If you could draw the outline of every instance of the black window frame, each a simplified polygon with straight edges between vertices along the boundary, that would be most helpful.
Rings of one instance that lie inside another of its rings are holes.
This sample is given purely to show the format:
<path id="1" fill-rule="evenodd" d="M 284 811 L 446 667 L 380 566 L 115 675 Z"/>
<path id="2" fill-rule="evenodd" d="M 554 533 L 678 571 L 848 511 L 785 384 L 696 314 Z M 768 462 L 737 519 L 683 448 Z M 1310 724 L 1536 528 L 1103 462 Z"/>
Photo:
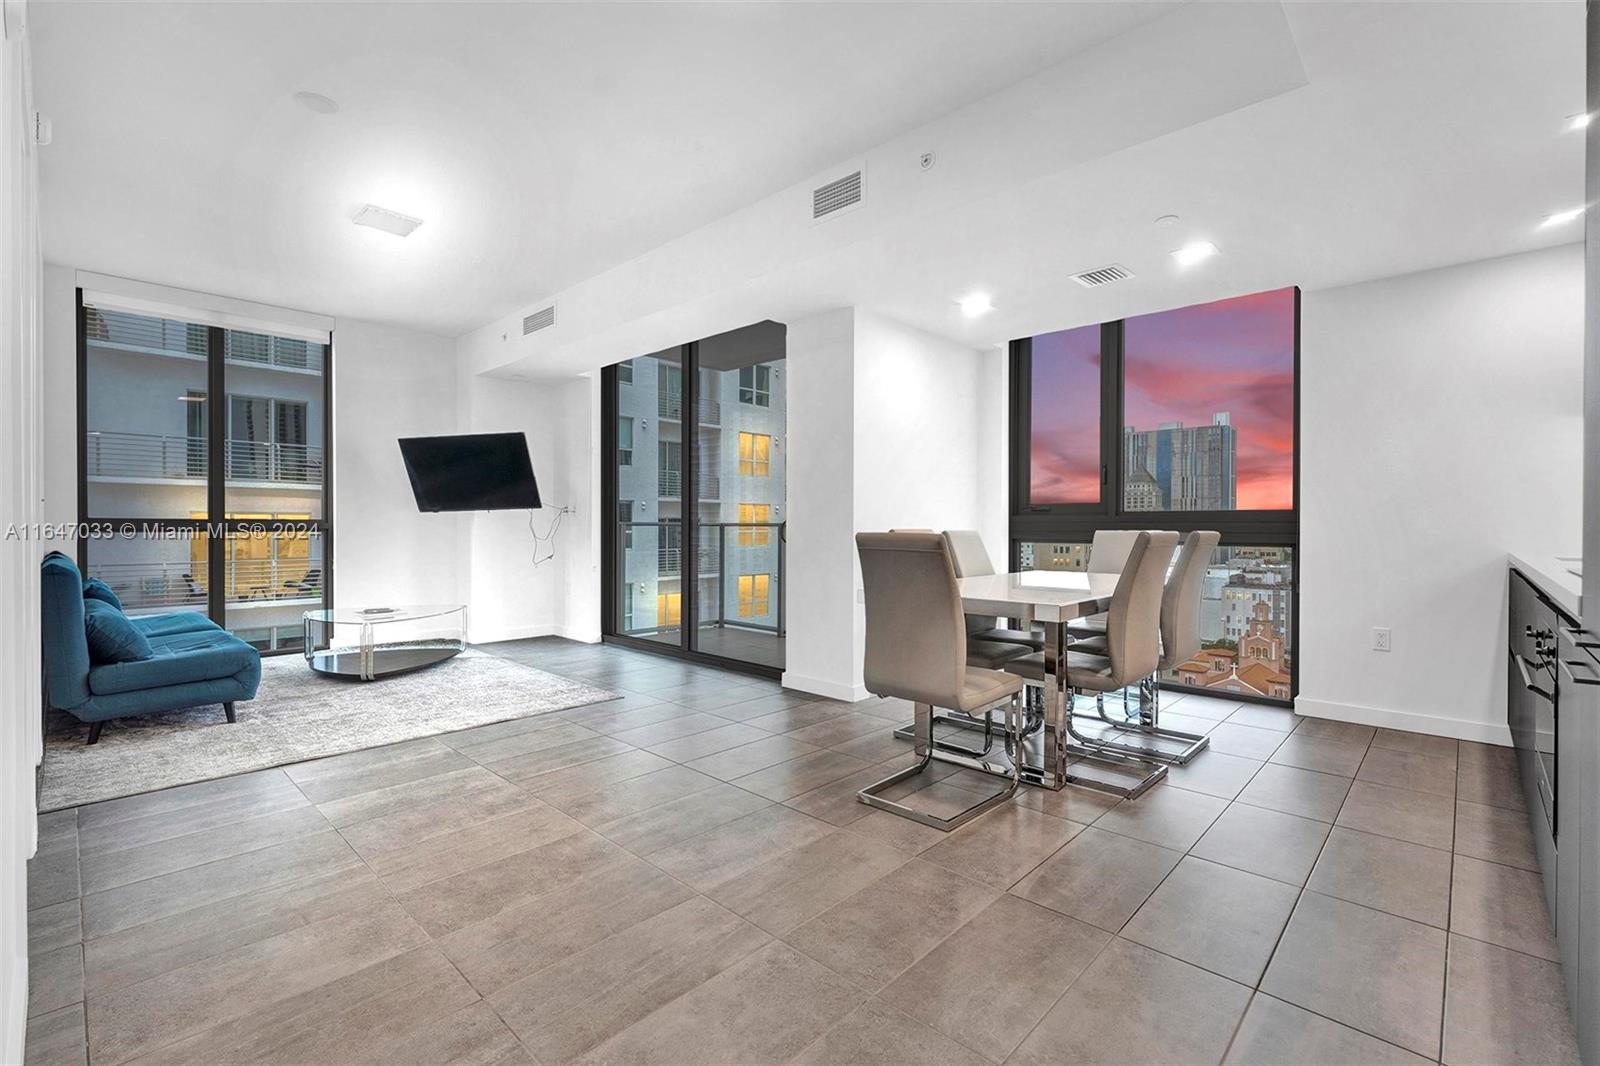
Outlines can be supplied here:
<path id="1" fill-rule="evenodd" d="M 1221 535 L 1220 547 L 1282 547 L 1291 549 L 1291 700 L 1226 694 L 1227 699 L 1289 706 L 1299 689 L 1299 577 L 1301 570 L 1300 535 L 1301 289 L 1294 285 L 1293 430 L 1293 507 L 1285 510 L 1177 511 L 1128 511 L 1124 509 L 1124 462 L 1122 454 L 1125 355 L 1123 319 L 1101 323 L 1101 374 L 1100 391 L 1101 487 L 1099 504 L 1032 504 L 1028 494 L 1031 486 L 1032 336 L 1012 340 L 1009 345 L 1008 378 L 1010 432 L 1008 485 L 1010 560 L 1013 571 L 1020 566 L 1020 545 L 1024 542 L 1089 543 L 1099 529 L 1145 529 L 1157 526 L 1185 533 L 1198 529 L 1217 530 Z M 1163 680 L 1164 689 L 1204 693 L 1211 691 Z"/>
<path id="2" fill-rule="evenodd" d="M 206 616 L 227 627 L 227 544 L 235 534 L 251 532 L 259 519 L 226 519 L 227 488 L 226 435 L 229 411 L 227 384 L 226 338 L 228 329 L 188 322 L 189 327 L 206 331 L 206 396 L 207 506 L 205 519 L 134 517 L 90 514 L 88 460 L 85 444 L 88 432 L 88 316 L 82 287 L 75 289 L 76 346 L 77 502 L 80 531 L 75 555 L 81 573 L 88 574 L 90 547 L 88 528 L 132 529 L 140 537 L 186 530 L 191 537 L 203 530 L 223 533 L 221 537 L 207 536 Z M 323 429 L 322 501 L 319 518 L 296 521 L 322 542 L 321 586 L 323 610 L 334 607 L 333 471 L 334 467 L 333 404 L 334 338 L 331 332 L 325 344 L 322 377 Z M 301 647 L 260 650 L 263 656 L 304 654 Z M 209 402 L 216 396 L 224 397 L 224 403 Z"/>

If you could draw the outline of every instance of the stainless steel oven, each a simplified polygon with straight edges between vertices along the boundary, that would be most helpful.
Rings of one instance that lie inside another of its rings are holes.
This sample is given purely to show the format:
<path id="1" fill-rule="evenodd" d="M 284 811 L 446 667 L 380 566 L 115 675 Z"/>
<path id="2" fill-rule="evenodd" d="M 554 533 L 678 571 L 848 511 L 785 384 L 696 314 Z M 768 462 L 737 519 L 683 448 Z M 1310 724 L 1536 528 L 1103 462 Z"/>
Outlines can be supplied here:
<path id="1" fill-rule="evenodd" d="M 1518 755 L 1525 794 L 1530 808 L 1543 815 L 1544 829 L 1553 845 L 1559 836 L 1558 746 L 1559 708 L 1558 633 L 1572 624 L 1527 580 L 1513 570 L 1510 591 L 1508 723 Z"/>

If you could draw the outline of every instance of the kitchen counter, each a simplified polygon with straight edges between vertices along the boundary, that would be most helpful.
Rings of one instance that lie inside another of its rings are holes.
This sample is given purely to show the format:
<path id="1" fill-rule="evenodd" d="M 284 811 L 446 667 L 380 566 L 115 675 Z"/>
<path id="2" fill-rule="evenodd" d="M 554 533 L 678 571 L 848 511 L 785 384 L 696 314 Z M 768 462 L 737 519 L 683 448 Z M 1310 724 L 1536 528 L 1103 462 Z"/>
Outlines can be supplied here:
<path id="1" fill-rule="evenodd" d="M 1575 557 L 1571 559 L 1547 556 L 1508 554 L 1509 566 L 1518 570 L 1551 599 L 1556 605 L 1569 613 L 1576 619 L 1580 617 L 1580 603 L 1582 579 L 1569 571 L 1568 567 L 1582 567 Z"/>

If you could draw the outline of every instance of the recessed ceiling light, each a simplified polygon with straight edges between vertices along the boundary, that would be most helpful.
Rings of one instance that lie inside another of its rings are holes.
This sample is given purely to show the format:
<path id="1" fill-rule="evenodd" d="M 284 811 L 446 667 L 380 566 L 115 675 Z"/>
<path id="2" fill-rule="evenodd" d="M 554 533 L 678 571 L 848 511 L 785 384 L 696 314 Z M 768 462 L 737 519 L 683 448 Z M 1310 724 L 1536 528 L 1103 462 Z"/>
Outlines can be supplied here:
<path id="1" fill-rule="evenodd" d="M 1580 207 L 1550 214 L 1541 222 L 1541 228 L 1559 225 L 1575 220 L 1583 215 L 1585 208 Z"/>
<path id="2" fill-rule="evenodd" d="M 313 92 L 305 91 L 300 91 L 293 94 L 292 99 L 309 110 L 319 114 L 331 114 L 339 111 L 339 104 L 327 96 Z"/>
<path id="3" fill-rule="evenodd" d="M 1205 260 L 1217 254 L 1219 250 L 1215 244 L 1209 241 L 1197 241 L 1189 244 L 1171 253 L 1176 262 L 1182 267 L 1187 267 Z"/>
<path id="4" fill-rule="evenodd" d="M 403 238 L 410 235 L 421 225 L 423 220 L 368 203 L 363 206 L 353 219 L 356 225 L 368 227 Z"/>
<path id="5" fill-rule="evenodd" d="M 1590 124 L 1593 117 L 1591 113 L 1586 112 L 1567 117 L 1567 131 L 1577 131 L 1587 128 Z"/>
<path id="6" fill-rule="evenodd" d="M 988 294 L 980 293 L 975 293 L 962 298 L 958 302 L 964 316 L 971 318 L 977 317 L 987 313 L 993 309 L 992 299 Z"/>

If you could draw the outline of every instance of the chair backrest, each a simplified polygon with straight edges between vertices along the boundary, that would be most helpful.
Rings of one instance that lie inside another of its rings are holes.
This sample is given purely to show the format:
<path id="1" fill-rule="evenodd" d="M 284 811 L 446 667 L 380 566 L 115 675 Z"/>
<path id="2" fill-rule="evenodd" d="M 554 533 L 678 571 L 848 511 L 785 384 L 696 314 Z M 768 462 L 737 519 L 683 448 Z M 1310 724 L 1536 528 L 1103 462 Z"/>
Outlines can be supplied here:
<path id="1" fill-rule="evenodd" d="M 1220 541 L 1220 533 L 1213 531 L 1191 531 L 1185 538 L 1164 590 L 1160 615 L 1161 650 L 1160 669 L 1169 670 L 1187 661 L 1200 649 L 1199 609 L 1204 577 L 1214 550 Z"/>
<path id="2" fill-rule="evenodd" d="M 1110 574 L 1123 572 L 1139 532 L 1138 530 L 1097 530 L 1093 538 L 1086 567 L 1086 572 Z"/>
<path id="3" fill-rule="evenodd" d="M 1154 673 L 1160 661 L 1160 617 L 1165 577 L 1177 542 L 1177 533 L 1165 531 L 1138 531 L 1114 591 L 1107 619 L 1106 637 L 1113 681 L 1125 684 Z"/>
<path id="4" fill-rule="evenodd" d="M 958 706 L 966 671 L 966 634 L 956 576 L 944 538 L 935 533 L 862 533 L 855 536 L 862 570 L 866 617 L 864 680 L 870 693 L 945 707 Z"/>
<path id="5" fill-rule="evenodd" d="M 90 663 L 86 632 L 82 576 L 70 558 L 59 552 L 51 552 L 41 563 L 41 638 L 43 649 L 45 690 L 50 706 L 64 711 L 77 707 L 89 700 L 88 678 Z"/>
<path id="6" fill-rule="evenodd" d="M 973 530 L 945 530 L 943 536 L 949 549 L 957 577 L 969 577 L 996 574 L 992 561 L 978 531 Z"/>

